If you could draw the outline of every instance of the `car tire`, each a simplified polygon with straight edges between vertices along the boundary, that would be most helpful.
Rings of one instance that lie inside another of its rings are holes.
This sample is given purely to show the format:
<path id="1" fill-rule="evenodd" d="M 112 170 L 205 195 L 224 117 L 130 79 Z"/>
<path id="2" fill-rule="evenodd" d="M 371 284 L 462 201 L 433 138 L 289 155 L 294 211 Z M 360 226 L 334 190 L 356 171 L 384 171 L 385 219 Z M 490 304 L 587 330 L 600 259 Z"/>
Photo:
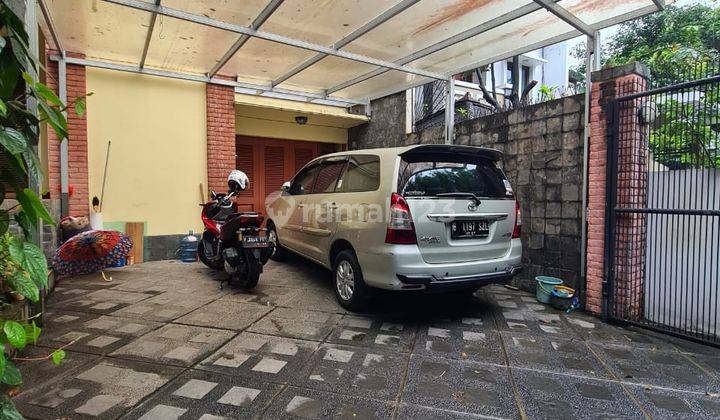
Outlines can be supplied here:
<path id="1" fill-rule="evenodd" d="M 268 241 L 274 243 L 274 248 L 273 252 L 270 256 L 270 259 L 277 262 L 281 262 L 286 260 L 288 255 L 288 251 L 280 245 L 279 238 L 277 234 L 277 230 L 273 224 L 268 224 L 267 231 Z"/>
<path id="2" fill-rule="evenodd" d="M 333 262 L 333 282 L 334 290 L 338 303 L 344 308 L 351 311 L 359 311 L 366 307 L 370 292 L 364 281 L 361 269 L 356 256 L 352 250 L 345 250 L 338 253 Z"/>

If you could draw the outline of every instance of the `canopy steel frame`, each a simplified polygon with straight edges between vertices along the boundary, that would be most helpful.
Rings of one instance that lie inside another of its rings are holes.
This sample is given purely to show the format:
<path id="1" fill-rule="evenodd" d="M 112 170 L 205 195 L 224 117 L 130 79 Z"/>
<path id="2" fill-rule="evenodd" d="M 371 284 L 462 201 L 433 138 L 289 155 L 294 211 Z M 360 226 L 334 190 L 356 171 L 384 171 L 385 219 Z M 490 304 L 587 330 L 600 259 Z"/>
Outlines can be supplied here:
<path id="1" fill-rule="evenodd" d="M 59 37 L 50 13 L 45 3 L 45 0 L 37 0 L 41 12 L 50 32 L 51 37 L 56 48 L 60 54 L 65 55 L 65 51 L 62 46 L 62 44 Z"/>
<path id="2" fill-rule="evenodd" d="M 526 5 L 485 22 L 481 24 L 429 46 L 409 55 L 395 61 L 394 62 L 399 65 L 404 65 L 427 56 L 461 42 L 501 26 L 512 21 L 523 17 L 538 10 L 542 10 L 542 6 L 534 3 L 531 3 Z M 342 83 L 330 88 L 326 92 L 330 94 L 362 82 L 366 80 L 387 72 L 387 69 L 379 68 Z"/>
<path id="3" fill-rule="evenodd" d="M 59 56 L 53 56 L 49 58 L 54 61 L 63 61 L 70 64 L 127 72 L 143 74 L 154 76 L 178 79 L 204 83 L 209 83 L 246 89 L 252 91 L 256 94 L 268 93 L 283 94 L 289 97 L 301 98 L 305 102 L 322 101 L 327 104 L 334 102 L 336 106 L 348 107 L 354 105 L 369 105 L 369 100 L 356 100 L 327 96 L 323 94 L 307 92 L 278 88 L 217 78 L 209 78 L 205 76 L 145 68 L 102 61 L 85 59 L 70 57 L 63 58 Z"/>
<path id="4" fill-rule="evenodd" d="M 546 0 L 533 0 L 548 11 L 584 34 L 589 37 L 593 37 L 595 33 L 594 29 L 592 27 L 581 20 L 571 12 L 561 6 L 556 4 L 552 1 Z"/>
<path id="5" fill-rule="evenodd" d="M 144 67 L 154 29 L 157 17 L 157 13 L 152 13 L 151 16 L 149 25 L 141 57 L 139 64 L 139 67 L 142 68 Z M 155 0 L 155 5 L 160 5 L 161 0 Z"/>
<path id="6" fill-rule="evenodd" d="M 213 78 L 218 72 L 250 38 L 248 35 L 241 35 L 225 54 L 220 59 L 212 68 L 208 73 L 208 77 Z M 271 0 L 252 22 L 249 28 L 258 29 L 282 4 L 284 0 Z"/>
<path id="7" fill-rule="evenodd" d="M 439 80 L 446 80 L 446 75 L 427 71 L 386 61 L 344 51 L 272 33 L 261 31 L 247 27 L 232 24 L 170 8 L 164 6 L 151 4 L 136 0 L 103 0 L 109 3 L 150 12 L 198 24 L 265 40 L 286 45 L 354 61 L 398 71 Z"/>
<path id="8" fill-rule="evenodd" d="M 340 49 L 374 29 L 390 19 L 396 16 L 418 2 L 420 0 L 403 0 L 370 21 L 361 27 L 352 32 L 340 40 L 334 43 L 331 47 L 336 49 Z M 303 62 L 276 79 L 272 81 L 272 86 L 276 86 L 280 84 L 318 62 L 327 56 L 327 54 L 319 53 Z"/>

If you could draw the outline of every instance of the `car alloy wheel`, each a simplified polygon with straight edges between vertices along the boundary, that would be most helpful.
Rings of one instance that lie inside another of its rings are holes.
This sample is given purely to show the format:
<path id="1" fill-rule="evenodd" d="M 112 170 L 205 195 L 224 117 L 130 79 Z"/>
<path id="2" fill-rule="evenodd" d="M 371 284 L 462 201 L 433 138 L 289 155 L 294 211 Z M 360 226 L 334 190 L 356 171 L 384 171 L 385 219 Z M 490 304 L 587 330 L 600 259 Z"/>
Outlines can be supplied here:
<path id="1" fill-rule="evenodd" d="M 352 299 L 355 283 L 354 273 L 351 264 L 346 260 L 341 260 L 336 269 L 336 288 L 341 298 L 346 301 Z"/>

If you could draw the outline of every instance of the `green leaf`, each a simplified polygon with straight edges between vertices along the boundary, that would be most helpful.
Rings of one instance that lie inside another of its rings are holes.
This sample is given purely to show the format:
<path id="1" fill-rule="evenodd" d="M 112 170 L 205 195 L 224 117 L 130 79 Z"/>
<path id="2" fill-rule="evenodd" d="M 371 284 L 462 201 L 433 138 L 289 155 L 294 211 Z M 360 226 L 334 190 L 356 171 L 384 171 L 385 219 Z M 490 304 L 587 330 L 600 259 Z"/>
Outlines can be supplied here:
<path id="1" fill-rule="evenodd" d="M 6 279 L 7 284 L 15 291 L 29 299 L 33 302 L 37 302 L 39 299 L 39 290 L 37 286 L 30 278 L 26 271 L 21 270 L 17 270 L 16 274 L 13 277 Z"/>
<path id="2" fill-rule="evenodd" d="M 41 120 L 46 121 L 53 129 L 60 139 L 67 138 L 67 121 L 60 111 L 48 105 L 43 101 L 38 102 L 39 108 L 38 108 Z"/>
<path id="3" fill-rule="evenodd" d="M 65 359 L 66 355 L 65 351 L 61 349 L 56 349 L 52 354 L 52 360 L 55 365 L 60 365 L 63 360 Z"/>
<path id="4" fill-rule="evenodd" d="M 44 173 L 42 165 L 34 151 L 29 149 L 22 153 L 25 161 L 28 175 L 34 179 L 38 183 L 36 184 L 41 184 L 44 177 Z"/>
<path id="5" fill-rule="evenodd" d="M 9 244 L 8 251 L 12 259 L 21 265 L 25 259 L 25 255 L 23 251 L 23 242 L 20 238 L 16 237 L 12 237 Z"/>
<path id="6" fill-rule="evenodd" d="M 27 339 L 25 330 L 21 324 L 15 321 L 7 320 L 3 326 L 3 330 L 5 333 L 9 344 L 18 349 L 23 349 L 27 343 Z"/>
<path id="7" fill-rule="evenodd" d="M 29 74 L 30 73 L 24 72 L 22 74 L 22 78 L 23 78 L 25 82 L 28 87 L 35 87 L 35 82 Z"/>
<path id="8" fill-rule="evenodd" d="M 47 261 L 43 252 L 41 249 L 31 242 L 25 241 L 23 244 L 24 259 L 21 264 L 22 268 L 26 270 L 37 286 L 41 288 L 47 287 L 48 278 L 47 273 Z"/>
<path id="9" fill-rule="evenodd" d="M 7 359 L 4 373 L 1 380 L 3 384 L 4 383 L 11 386 L 16 386 L 22 384 L 22 376 L 19 370 L 14 363 Z"/>
<path id="10" fill-rule="evenodd" d="M 0 115 L 4 116 L 3 117 L 7 115 L 7 106 L 4 101 L 0 100 Z M 3 39 L 1 36 L 0 39 Z"/>
<path id="11" fill-rule="evenodd" d="M 24 210 L 28 213 L 28 217 L 31 222 L 35 223 L 38 217 L 50 224 L 54 226 L 55 222 L 37 195 L 29 188 L 26 188 L 16 195 L 17 200 L 20 202 Z"/>
<path id="12" fill-rule="evenodd" d="M 55 95 L 55 93 L 46 86 L 40 83 L 36 83 L 35 86 L 38 96 L 56 106 L 63 107 L 64 105 L 62 101 Z"/>
<path id="13" fill-rule="evenodd" d="M 85 114 L 86 110 L 86 103 L 84 99 L 85 98 L 78 98 L 75 102 L 74 104 L 75 112 L 78 116 L 82 117 Z"/>
<path id="14" fill-rule="evenodd" d="M 14 220 L 16 221 L 23 231 L 24 237 L 29 238 L 32 232 L 32 225 L 29 220 L 25 211 L 21 210 L 14 215 Z"/>
<path id="15" fill-rule="evenodd" d="M 0 210 L 0 235 L 1 235 L 5 234 L 8 230 L 10 217 L 8 212 L 5 210 Z"/>
<path id="16" fill-rule="evenodd" d="M 34 320 L 29 323 L 24 325 L 24 326 L 28 340 L 34 344 L 37 344 L 37 341 L 41 333 L 42 329 L 38 327 Z"/>
<path id="17" fill-rule="evenodd" d="M 18 412 L 9 396 L 3 394 L 0 400 L 0 417 L 4 420 L 24 420 L 24 417 Z"/>
<path id="18" fill-rule="evenodd" d="M 5 374 L 4 373 L 5 367 L 7 361 L 4 349 L 4 345 L 0 345 L 0 377 Z"/>
<path id="19" fill-rule="evenodd" d="M 27 146 L 27 142 L 24 135 L 20 132 L 10 127 L 3 127 L 0 130 L 0 143 L 12 154 L 17 154 L 22 152 L 26 150 Z"/>

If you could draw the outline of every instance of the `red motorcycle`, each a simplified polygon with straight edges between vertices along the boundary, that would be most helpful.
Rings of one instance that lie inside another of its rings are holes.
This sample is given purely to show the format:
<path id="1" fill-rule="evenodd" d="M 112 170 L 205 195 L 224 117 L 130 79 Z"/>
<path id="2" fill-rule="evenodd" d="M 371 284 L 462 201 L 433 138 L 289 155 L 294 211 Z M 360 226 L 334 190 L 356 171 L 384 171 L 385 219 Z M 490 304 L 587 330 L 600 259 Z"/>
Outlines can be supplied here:
<path id="1" fill-rule="evenodd" d="M 256 286 L 265 264 L 272 253 L 273 244 L 268 242 L 267 238 L 264 234 L 265 229 L 260 227 L 265 217 L 255 212 L 236 212 L 237 208 L 231 199 L 235 195 L 235 191 L 231 191 L 227 194 L 218 194 L 213 191 L 211 195 L 211 201 L 203 205 L 201 216 L 205 229 L 197 250 L 199 259 L 208 267 L 215 270 L 223 270 L 230 275 L 229 283 L 245 289 L 250 289 Z"/>

